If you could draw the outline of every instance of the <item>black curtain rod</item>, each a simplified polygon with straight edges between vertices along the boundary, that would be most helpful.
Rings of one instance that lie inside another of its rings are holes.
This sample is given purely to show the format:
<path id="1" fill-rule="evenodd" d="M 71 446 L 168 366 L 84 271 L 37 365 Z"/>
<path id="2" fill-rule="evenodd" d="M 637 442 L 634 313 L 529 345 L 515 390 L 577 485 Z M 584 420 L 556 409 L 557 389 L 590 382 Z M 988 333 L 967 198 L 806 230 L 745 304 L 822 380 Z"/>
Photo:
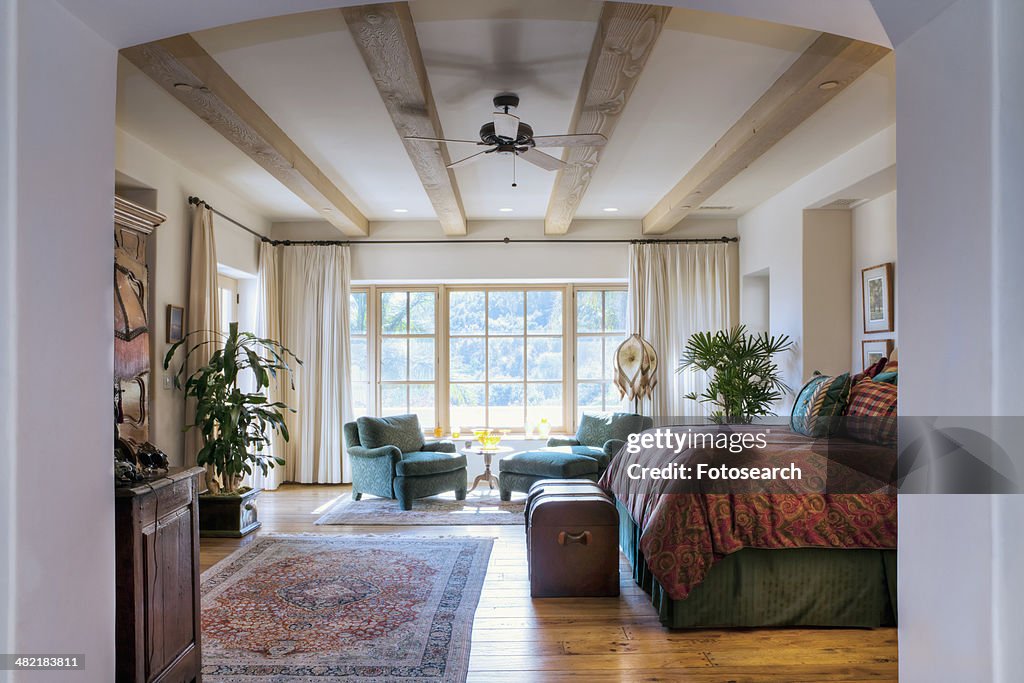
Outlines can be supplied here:
<path id="1" fill-rule="evenodd" d="M 486 239 L 443 239 L 419 240 L 273 240 L 251 229 L 230 217 L 218 211 L 204 201 L 194 196 L 189 196 L 189 205 L 203 205 L 217 215 L 257 237 L 263 242 L 276 246 L 293 246 L 304 245 L 327 246 L 347 246 L 369 244 L 377 245 L 426 244 L 526 244 L 530 243 L 549 244 L 579 244 L 602 243 L 614 244 L 701 243 L 722 243 L 739 242 L 737 237 L 702 238 L 628 239 L 514 239 L 510 237 Z"/>

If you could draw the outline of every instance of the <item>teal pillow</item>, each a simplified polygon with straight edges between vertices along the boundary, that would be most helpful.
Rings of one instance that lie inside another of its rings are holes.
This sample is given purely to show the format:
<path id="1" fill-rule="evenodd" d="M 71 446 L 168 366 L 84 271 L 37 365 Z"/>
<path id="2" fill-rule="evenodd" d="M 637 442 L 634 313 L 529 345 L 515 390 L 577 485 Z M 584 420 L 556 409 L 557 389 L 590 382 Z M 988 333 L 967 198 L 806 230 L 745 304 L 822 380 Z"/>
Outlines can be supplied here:
<path id="1" fill-rule="evenodd" d="M 872 381 L 886 383 L 896 385 L 898 384 L 898 371 L 892 371 L 888 372 L 882 372 L 872 378 Z"/>
<path id="2" fill-rule="evenodd" d="M 424 438 L 417 415 L 412 414 L 380 418 L 372 417 L 360 417 L 356 420 L 360 444 L 365 448 L 372 449 L 390 445 L 398 447 L 403 453 L 416 452 L 421 450 L 424 445 Z"/>
<path id="3" fill-rule="evenodd" d="M 794 404 L 790 424 L 793 431 L 812 437 L 824 437 L 833 435 L 839 429 L 840 417 L 847 407 L 851 386 L 850 374 L 846 373 L 833 377 L 816 373 L 802 388 Z"/>

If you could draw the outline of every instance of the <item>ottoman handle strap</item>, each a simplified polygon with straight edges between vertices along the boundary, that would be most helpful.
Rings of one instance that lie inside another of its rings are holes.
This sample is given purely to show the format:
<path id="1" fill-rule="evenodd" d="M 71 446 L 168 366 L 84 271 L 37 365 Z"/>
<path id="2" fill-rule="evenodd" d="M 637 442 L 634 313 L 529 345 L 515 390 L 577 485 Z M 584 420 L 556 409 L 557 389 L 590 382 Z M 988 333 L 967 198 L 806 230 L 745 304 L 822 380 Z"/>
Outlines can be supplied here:
<path id="1" fill-rule="evenodd" d="M 577 534 L 573 534 L 563 531 L 558 533 L 558 544 L 564 546 L 573 543 L 579 543 L 582 545 L 588 545 L 591 537 L 591 531 L 585 531 Z"/>

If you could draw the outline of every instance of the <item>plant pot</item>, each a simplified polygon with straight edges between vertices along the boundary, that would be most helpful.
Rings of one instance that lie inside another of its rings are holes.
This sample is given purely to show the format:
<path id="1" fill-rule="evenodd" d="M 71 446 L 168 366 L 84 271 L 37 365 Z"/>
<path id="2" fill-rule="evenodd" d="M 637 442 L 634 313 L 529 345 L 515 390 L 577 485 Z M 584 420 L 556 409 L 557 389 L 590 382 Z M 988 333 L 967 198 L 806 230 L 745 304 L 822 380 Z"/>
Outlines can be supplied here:
<path id="1" fill-rule="evenodd" d="M 262 491 L 258 487 L 237 494 L 223 495 L 203 494 L 199 496 L 199 509 L 200 537 L 242 537 L 258 529 L 262 525 L 258 519 L 257 498 Z"/>

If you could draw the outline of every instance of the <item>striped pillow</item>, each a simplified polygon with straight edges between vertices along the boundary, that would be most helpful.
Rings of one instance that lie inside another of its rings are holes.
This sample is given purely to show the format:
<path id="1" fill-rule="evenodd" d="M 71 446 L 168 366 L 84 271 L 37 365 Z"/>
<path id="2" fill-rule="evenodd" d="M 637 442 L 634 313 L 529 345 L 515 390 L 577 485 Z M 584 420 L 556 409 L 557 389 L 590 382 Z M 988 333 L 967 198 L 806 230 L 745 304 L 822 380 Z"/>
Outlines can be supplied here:
<path id="1" fill-rule="evenodd" d="M 854 385 L 850 394 L 847 412 L 846 427 L 847 434 L 851 437 L 866 442 L 887 446 L 895 446 L 897 442 L 897 402 L 898 390 L 897 385 L 869 380 L 864 380 Z"/>
<path id="2" fill-rule="evenodd" d="M 801 390 L 794 405 L 791 417 L 791 428 L 798 433 L 813 437 L 831 436 L 837 431 L 840 417 L 846 408 L 851 385 L 849 372 L 833 377 L 816 374 Z"/>

